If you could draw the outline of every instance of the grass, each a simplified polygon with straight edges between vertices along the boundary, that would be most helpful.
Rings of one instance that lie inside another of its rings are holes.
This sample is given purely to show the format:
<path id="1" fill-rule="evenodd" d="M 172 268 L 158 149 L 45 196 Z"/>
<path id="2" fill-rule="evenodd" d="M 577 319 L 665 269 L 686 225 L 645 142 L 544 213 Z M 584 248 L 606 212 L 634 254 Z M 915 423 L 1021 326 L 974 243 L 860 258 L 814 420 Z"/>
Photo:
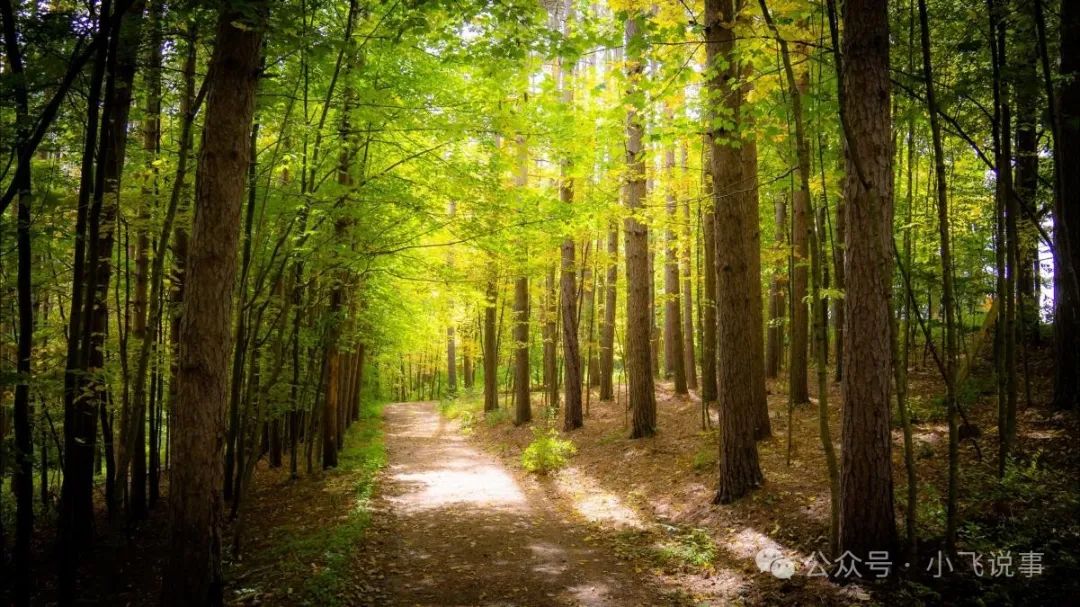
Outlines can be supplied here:
<path id="1" fill-rule="evenodd" d="M 290 534 L 271 550 L 271 559 L 280 562 L 282 569 L 301 578 L 297 603 L 330 606 L 343 604 L 342 589 L 348 578 L 351 557 L 371 522 L 370 502 L 378 472 L 385 466 L 386 456 L 382 425 L 382 404 L 374 404 L 362 411 L 360 420 L 348 430 L 337 469 L 327 471 L 327 483 L 346 481 L 352 484 L 348 493 L 350 503 L 346 515 L 298 535 Z"/>
<path id="2" fill-rule="evenodd" d="M 717 557 L 716 545 L 709 534 L 703 529 L 699 528 L 662 525 L 663 531 L 651 530 L 624 530 L 614 536 L 614 552 L 621 558 L 632 560 L 641 560 L 667 572 L 684 571 L 708 571 L 714 568 Z"/>
<path id="3" fill-rule="evenodd" d="M 483 395 L 472 390 L 468 390 L 445 398 L 439 402 L 438 409 L 441 415 L 447 419 L 458 421 L 463 433 L 467 434 L 471 433 L 477 423 L 481 421 L 488 427 L 494 427 L 511 420 L 509 410 L 499 408 L 493 411 L 483 412 Z"/>
<path id="4" fill-rule="evenodd" d="M 551 427 L 545 429 L 534 427 L 533 432 L 534 439 L 524 450 L 521 457 L 522 465 L 528 472 L 543 474 L 558 470 L 566 466 L 571 456 L 576 452 L 576 448 L 571 441 L 560 437 L 558 431 Z"/>

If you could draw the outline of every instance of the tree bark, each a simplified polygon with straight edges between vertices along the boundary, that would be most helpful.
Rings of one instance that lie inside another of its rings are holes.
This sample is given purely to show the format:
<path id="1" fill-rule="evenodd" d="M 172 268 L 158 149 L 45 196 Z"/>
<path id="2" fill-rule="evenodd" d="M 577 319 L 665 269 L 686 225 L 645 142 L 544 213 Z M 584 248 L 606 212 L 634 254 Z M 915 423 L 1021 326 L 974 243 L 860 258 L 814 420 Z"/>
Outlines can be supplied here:
<path id="1" fill-rule="evenodd" d="M 184 314 L 181 325 L 177 391 L 174 416 L 173 469 L 170 478 L 171 534 L 169 564 L 164 568 L 162 605 L 222 604 L 221 529 L 223 515 L 221 458 L 224 440 L 224 416 L 228 395 L 228 363 L 232 337 L 229 329 L 232 303 L 232 289 L 221 286 L 235 284 L 241 208 L 245 186 L 261 44 L 269 5 L 263 0 L 228 4 L 219 17 L 216 42 L 209 72 L 209 90 L 202 148 L 199 155 L 196 189 L 196 216 L 192 232 Z"/>
<path id="2" fill-rule="evenodd" d="M 664 324 L 665 370 L 667 375 L 673 378 L 675 393 L 683 395 L 688 394 L 683 347 L 681 298 L 679 266 L 678 240 L 675 225 L 677 218 L 677 198 L 674 191 L 674 148 L 668 147 L 665 154 L 665 167 L 668 178 L 666 201 L 666 212 L 667 228 L 665 232 L 664 296 Z"/>
<path id="3" fill-rule="evenodd" d="M 643 129 L 638 107 L 631 104 L 627 106 L 626 127 L 626 162 L 628 174 L 625 190 L 625 199 L 629 214 L 624 223 L 625 238 L 627 294 L 625 363 L 629 383 L 628 394 L 632 420 L 631 439 L 652 436 L 656 430 L 656 405 L 653 378 L 653 366 L 651 346 L 651 334 L 654 324 L 650 292 L 648 227 L 637 218 L 643 208 L 645 196 L 645 154 L 642 143 Z M 627 50 L 626 76 L 629 82 L 626 98 L 632 99 L 637 95 L 643 74 L 643 66 L 639 51 L 632 50 L 641 46 L 641 22 L 645 17 L 639 13 L 629 16 L 625 24 L 625 35 Z"/>
<path id="4" fill-rule="evenodd" d="M 680 250 L 680 264 L 682 279 L 682 310 L 683 362 L 688 389 L 697 390 L 699 386 L 696 366 L 695 337 L 693 315 L 693 272 L 691 263 L 693 243 L 691 232 L 691 222 L 690 201 L 688 196 L 680 206 L 682 210 L 682 223 Z M 684 178 L 687 171 L 688 152 L 685 140 L 681 147 L 681 173 Z"/>
<path id="5" fill-rule="evenodd" d="M 1080 409 L 1080 293 L 1077 286 L 1077 272 L 1080 268 L 1080 172 L 1074 169 L 1080 165 L 1080 4 L 1066 1 L 1061 4 L 1060 29 L 1060 88 L 1051 99 L 1051 108 L 1055 115 L 1055 169 L 1057 189 L 1054 208 L 1055 276 L 1055 360 L 1054 407 L 1061 409 Z M 1044 72 L 1050 67 L 1046 56 L 1045 23 L 1040 23 L 1040 44 Z M 1050 75 L 1044 73 L 1045 81 L 1050 82 Z M 1041 12 L 1041 2 L 1037 1 L 1036 6 Z"/>
<path id="6" fill-rule="evenodd" d="M 845 320 L 844 374 L 841 385 L 844 399 L 840 488 L 840 552 L 847 551 L 864 560 L 871 551 L 894 551 L 896 540 L 891 463 L 890 406 L 890 344 L 892 263 L 890 258 L 892 219 L 892 148 L 890 106 L 888 14 L 886 0 L 847 0 L 844 5 L 843 64 L 836 64 L 840 75 L 840 108 L 845 142 L 846 172 L 844 192 L 848 230 L 846 244 L 846 299 L 860 303 L 848 310 Z M 834 52 L 840 57 L 834 0 L 828 0 Z"/>
<path id="7" fill-rule="evenodd" d="M 515 294 L 513 310 L 514 314 L 514 327 L 513 331 L 514 343 L 514 389 L 515 407 L 520 407 L 523 403 L 529 403 L 530 392 L 529 345 L 529 292 L 528 277 L 520 276 L 515 281 L 514 290 Z"/>
<path id="8" fill-rule="evenodd" d="M 16 239 L 17 255 L 17 287 L 18 333 L 16 370 L 19 375 L 15 388 L 13 418 L 15 438 L 15 463 L 12 488 L 16 502 L 16 520 L 14 556 L 14 604 L 20 607 L 30 605 L 33 588 L 33 579 L 31 567 L 31 544 L 34 523 L 33 500 L 33 445 L 31 421 L 33 413 L 30 398 L 30 386 L 32 370 L 32 344 L 34 324 L 34 308 L 32 298 L 31 206 L 32 202 L 31 162 L 32 154 L 28 143 L 30 127 L 27 90 L 21 49 L 11 0 L 1 0 L 0 5 L 6 57 L 13 76 L 16 102 L 17 132 L 16 150 L 17 164 L 15 176 L 17 227 Z M 43 471 L 48 463 L 43 460 L 41 464 Z"/>
<path id="9" fill-rule="evenodd" d="M 599 345 L 600 387 L 599 397 L 601 401 L 610 401 L 614 399 L 614 338 L 616 318 L 618 265 L 618 229 L 614 224 L 608 232 L 607 241 L 607 252 L 604 303 L 604 315 L 600 330 L 600 341 Z"/>
<path id="10" fill-rule="evenodd" d="M 746 196 L 742 194 L 743 160 L 739 155 L 738 129 L 718 127 L 719 119 L 737 126 L 743 89 L 738 82 L 739 67 L 736 59 L 733 27 L 735 14 L 732 0 L 707 0 L 705 7 L 705 26 L 707 61 L 715 68 L 706 83 L 711 96 L 718 101 L 710 114 L 708 128 L 712 159 L 716 270 L 717 339 L 718 401 L 720 434 L 719 481 L 713 503 L 724 504 L 734 501 L 760 485 L 764 479 L 759 465 L 755 434 L 756 389 L 765 387 L 755 385 L 752 358 L 760 353 L 752 342 L 761 337 L 761 325 L 754 326 L 753 315 L 747 312 L 752 304 L 751 282 L 760 280 L 753 273 L 752 249 L 758 220 L 756 213 L 750 214 Z"/>
<path id="11" fill-rule="evenodd" d="M 702 186 L 704 203 L 701 210 L 703 239 L 702 269 L 703 277 L 702 326 L 702 378 L 701 399 L 705 405 L 716 401 L 718 391 L 716 361 L 717 354 L 716 345 L 717 320 L 716 311 L 716 277 L 715 213 L 712 160 L 713 154 L 711 145 L 707 136 L 703 142 L 703 181 Z"/>
<path id="12" fill-rule="evenodd" d="M 483 336 L 484 412 L 490 412 L 498 409 L 498 380 L 497 376 L 498 360 L 496 333 L 496 306 L 497 284 L 496 278 L 493 276 L 488 279 L 485 302 Z M 527 408 L 522 412 L 520 405 L 515 414 L 515 423 L 521 424 L 530 420 L 531 414 Z"/>
<path id="13" fill-rule="evenodd" d="M 786 319 L 786 302 L 787 280 L 785 269 L 786 264 L 781 264 L 773 269 L 770 281 L 769 312 L 769 323 L 767 331 L 765 377 L 776 379 L 779 375 L 783 361 L 784 337 L 784 327 Z M 787 250 L 787 205 L 784 196 L 778 195 L 774 201 L 774 219 L 775 225 L 774 240 L 776 244 L 775 249 L 782 252 Z"/>

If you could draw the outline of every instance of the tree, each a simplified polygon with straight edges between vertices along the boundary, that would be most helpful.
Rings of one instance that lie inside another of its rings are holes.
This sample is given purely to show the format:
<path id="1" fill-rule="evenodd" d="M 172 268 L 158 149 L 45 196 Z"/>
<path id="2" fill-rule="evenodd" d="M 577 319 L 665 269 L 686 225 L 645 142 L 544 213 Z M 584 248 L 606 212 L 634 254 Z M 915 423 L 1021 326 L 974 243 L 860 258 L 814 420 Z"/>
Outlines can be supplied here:
<path id="1" fill-rule="evenodd" d="M 605 290 L 604 299 L 603 318 L 600 329 L 599 353 L 600 383 L 599 397 L 601 401 L 611 401 L 614 397 L 614 355 L 618 266 L 618 231 L 617 226 L 613 226 L 608 230 L 607 243 L 607 265 L 604 283 Z"/>
<path id="2" fill-rule="evenodd" d="M 489 277 L 485 295 L 484 319 L 482 340 L 483 350 L 484 388 L 484 409 L 485 413 L 498 410 L 498 358 L 496 334 L 496 309 L 497 283 L 495 277 Z M 524 403 L 518 403 L 515 412 L 515 424 L 527 423 L 531 418 L 531 411 L 528 401 Z"/>
<path id="3" fill-rule="evenodd" d="M 724 504 L 734 501 L 765 481 L 759 465 L 755 436 L 755 391 L 764 387 L 755 385 L 752 358 L 755 352 L 753 339 L 760 339 L 761 327 L 753 325 L 753 316 L 747 313 L 752 303 L 750 283 L 760 279 L 752 274 L 752 235 L 756 218 L 739 192 L 742 176 L 742 160 L 739 155 L 740 136 L 736 130 L 724 127 L 724 123 L 734 123 L 737 127 L 742 88 L 738 80 L 739 69 L 734 52 L 734 7 L 731 0 L 707 0 L 705 14 L 705 31 L 708 62 L 707 83 L 711 104 L 707 125 L 712 162 L 716 273 L 718 406 L 720 434 L 719 482 L 713 503 Z"/>
<path id="4" fill-rule="evenodd" d="M 21 48 L 18 40 L 14 11 L 10 0 L 2 0 L 0 4 L 0 17 L 3 21 L 4 47 L 9 66 L 16 80 L 15 97 L 19 125 L 16 146 L 17 165 L 14 184 L 17 200 L 17 263 L 18 319 L 17 370 L 19 378 L 15 388 L 14 413 L 16 467 L 13 484 L 16 500 L 16 539 L 14 555 L 15 565 L 14 569 L 15 581 L 14 598 L 17 605 L 29 605 L 33 588 L 31 574 L 31 543 L 34 522 L 33 501 L 33 450 L 31 420 L 30 384 L 32 345 L 34 324 L 31 277 L 31 209 L 32 199 L 31 162 L 32 152 L 29 145 L 29 121 L 28 96 Z"/>
<path id="5" fill-rule="evenodd" d="M 1054 242 L 1056 251 L 1055 260 L 1055 366 L 1054 405 L 1061 409 L 1080 409 L 1080 288 L 1077 273 L 1080 269 L 1080 173 L 1067 167 L 1076 167 L 1080 161 L 1080 68 L 1080 7 L 1074 2 L 1061 2 L 1059 75 L 1061 84 L 1055 95 L 1052 87 L 1046 39 L 1046 27 L 1042 13 L 1042 0 L 1036 0 L 1033 5 L 1038 12 L 1041 63 L 1051 108 L 1054 137 L 1055 164 Z"/>
<path id="6" fill-rule="evenodd" d="M 220 286 L 234 284 L 241 204 L 245 185 L 263 34 L 269 5 L 262 0 L 229 3 L 220 13 L 211 65 L 204 135 L 196 177 L 195 219 L 190 242 L 184 315 L 180 331 L 181 348 L 174 416 L 173 472 L 170 478 L 171 533 L 169 566 L 165 569 L 161 602 L 166 605 L 217 604 L 222 603 L 221 526 L 223 517 L 221 460 L 228 386 L 228 354 L 232 346 L 229 325 L 232 300 L 231 290 Z"/>
<path id="7" fill-rule="evenodd" d="M 676 394 L 688 394 L 687 384 L 683 340 L 692 336 L 684 336 L 682 330 L 678 242 L 675 225 L 678 204 L 673 185 L 675 164 L 674 149 L 669 146 L 665 153 L 665 167 L 669 181 L 666 197 L 666 217 L 668 226 L 665 235 L 664 296 L 664 323 L 665 367 L 668 375 L 673 377 Z"/>
<path id="8" fill-rule="evenodd" d="M 632 413 L 631 439 L 652 436 L 656 430 L 656 404 L 652 370 L 651 333 L 654 326 L 650 292 L 648 228 L 638 217 L 644 203 L 645 193 L 645 163 L 642 142 L 643 128 L 638 108 L 632 103 L 627 105 L 626 126 L 626 163 L 628 174 L 624 187 L 626 205 L 630 214 L 624 221 L 625 239 L 627 295 L 625 361 L 629 384 L 628 388 L 629 406 Z M 625 37 L 627 49 L 626 64 L 628 88 L 624 96 L 632 101 L 639 96 L 639 87 L 644 74 L 640 52 L 643 42 L 643 14 L 630 14 L 625 21 Z"/>
<path id="9" fill-rule="evenodd" d="M 576 282 L 577 272 L 576 252 L 573 237 L 566 237 L 561 244 L 561 271 L 560 290 L 565 374 L 564 381 L 564 432 L 579 428 L 583 425 L 582 398 L 582 362 L 579 339 L 579 320 Z M 559 187 L 560 201 L 567 206 L 574 204 L 573 162 L 568 155 L 560 165 L 561 176 Z M 572 111 L 574 100 L 573 96 L 574 62 L 560 59 L 560 85 L 563 105 Z M 567 2 L 563 25 L 564 35 L 569 33 L 573 10 L 571 2 Z"/>
<path id="10" fill-rule="evenodd" d="M 896 545 L 896 537 L 891 466 L 890 401 L 890 356 L 891 293 L 892 157 L 887 0 L 848 0 L 843 6 L 843 63 L 836 65 L 842 77 L 839 91 L 842 128 L 845 136 L 846 173 L 844 190 L 847 233 L 845 261 L 846 299 L 861 303 L 846 310 L 845 322 L 844 373 L 841 385 L 844 401 L 841 446 L 839 550 L 865 559 L 871 551 L 892 551 Z M 835 49 L 839 49 L 834 0 L 829 0 L 830 22 Z"/>

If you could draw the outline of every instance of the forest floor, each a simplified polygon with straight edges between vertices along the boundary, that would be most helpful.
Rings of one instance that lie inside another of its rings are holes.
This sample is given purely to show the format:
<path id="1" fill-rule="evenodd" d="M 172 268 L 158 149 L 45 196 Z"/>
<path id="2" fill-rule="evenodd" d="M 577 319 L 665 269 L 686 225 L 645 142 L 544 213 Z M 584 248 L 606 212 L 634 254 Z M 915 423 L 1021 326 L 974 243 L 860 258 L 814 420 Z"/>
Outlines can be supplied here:
<path id="1" fill-rule="evenodd" d="M 603 404 L 591 393 L 584 428 L 565 435 L 577 449 L 564 468 L 543 476 L 526 472 L 521 457 L 528 445 L 562 420 L 546 416 L 539 392 L 534 395 L 534 423 L 515 428 L 508 419 L 506 398 L 500 411 L 483 416 L 481 396 L 467 391 L 452 401 L 390 404 L 353 427 L 339 469 L 292 482 L 284 471 L 260 468 L 242 560 L 229 560 L 230 599 L 236 604 L 407 605 L 978 605 L 1071 604 L 1079 590 L 1075 573 L 1080 552 L 1077 416 L 1040 407 L 1049 388 L 1041 361 L 1033 359 L 1032 407 L 1021 397 L 1017 462 L 1001 482 L 996 478 L 996 401 L 992 383 L 972 381 L 964 409 L 976 435 L 961 445 L 960 549 L 980 554 L 986 571 L 977 576 L 969 556 L 936 574 L 934 562 L 941 563 L 947 464 L 947 429 L 941 410 L 940 383 L 930 368 L 913 369 L 910 380 L 919 496 L 916 512 L 920 543 L 916 559 L 890 554 L 892 565 L 904 572 L 899 581 L 875 582 L 864 564 L 861 583 L 839 585 L 811 573 L 828 549 L 828 484 L 818 430 L 815 384 L 810 380 L 815 402 L 791 409 L 790 463 L 788 453 L 788 404 L 784 382 L 768 383 L 773 437 L 758 443 L 766 484 L 730 506 L 714 506 L 716 451 L 715 410 L 704 430 L 699 399 L 672 394 L 670 383 L 658 385 L 658 435 L 645 440 L 629 440 L 624 395 Z M 907 488 L 900 429 L 895 429 L 893 456 L 898 529 L 903 538 Z M 785 580 L 759 569 L 754 557 L 768 547 L 794 562 L 795 575 Z M 836 448 L 840 442 L 839 385 L 829 381 L 830 424 Z M 990 575 L 992 553 L 1012 555 L 1011 577 Z M 1019 570 L 1023 552 L 1039 552 L 1043 570 L 1028 576 Z"/>
<path id="2" fill-rule="evenodd" d="M 553 433 L 573 443 L 576 452 L 560 470 L 540 475 L 527 472 L 521 459 L 528 446 L 561 425 L 561 411 L 549 416 L 539 392 L 534 394 L 534 423 L 516 427 L 509 422 L 510 399 L 504 394 L 501 410 L 484 416 L 481 396 L 468 390 L 453 400 L 369 406 L 348 432 L 337 469 L 307 473 L 305 453 L 299 453 L 300 479 L 291 479 L 288 467 L 273 469 L 260 462 L 245 507 L 224 532 L 226 601 L 234 605 L 614 605 L 1075 605 L 1080 584 L 1080 432 L 1076 413 L 1048 409 L 1051 372 L 1049 356 L 1032 356 L 1030 385 L 1022 384 L 1018 416 L 1017 457 L 1002 480 L 997 477 L 996 395 L 985 361 L 973 373 L 962 397 L 972 428 L 960 447 L 959 549 L 981 555 L 985 572 L 974 572 L 971 556 L 936 575 L 944 531 L 948 432 L 941 406 L 941 384 L 931 366 L 914 367 L 910 375 L 918 490 L 916 514 L 920 553 L 913 559 L 890 554 L 894 566 L 904 570 L 899 582 L 875 583 L 864 565 L 862 583 L 839 585 L 811 573 L 819 552 L 828 552 L 829 487 L 818 431 L 817 390 L 811 378 L 812 404 L 788 408 L 785 382 L 768 382 L 772 437 L 758 443 L 765 485 L 729 506 L 714 506 L 717 442 L 713 410 L 704 429 L 700 399 L 673 394 L 669 383 L 658 384 L 658 434 L 649 439 L 630 440 L 624 390 L 610 403 L 590 393 L 584 427 L 571 433 Z M 140 541 L 100 542 L 84 562 L 87 603 L 155 605 L 167 546 L 167 494 L 162 504 L 128 536 Z M 893 461 L 898 530 L 903 538 L 907 491 L 901 432 L 894 424 Z M 759 570 L 754 557 L 767 547 L 790 559 L 796 571 L 789 580 Z M 51 596 L 51 534 L 41 533 L 37 550 L 45 597 Z M 832 441 L 840 448 L 840 400 L 838 383 L 828 382 Z M 1024 553 L 1039 553 L 1042 569 L 1028 576 L 1020 569 Z M 990 560 L 1009 553 L 1012 575 L 992 575 Z"/>

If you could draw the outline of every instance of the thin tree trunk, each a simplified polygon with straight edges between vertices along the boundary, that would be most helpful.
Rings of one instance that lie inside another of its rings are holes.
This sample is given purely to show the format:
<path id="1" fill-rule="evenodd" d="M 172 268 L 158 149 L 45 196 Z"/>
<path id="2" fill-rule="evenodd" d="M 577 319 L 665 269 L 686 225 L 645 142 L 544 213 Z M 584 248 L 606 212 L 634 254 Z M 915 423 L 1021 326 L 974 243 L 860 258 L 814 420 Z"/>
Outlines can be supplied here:
<path id="1" fill-rule="evenodd" d="M 484 400 L 484 412 L 490 412 L 498 409 L 497 347 L 496 340 L 496 305 L 497 283 L 495 278 L 491 277 L 488 282 L 485 303 L 483 336 Z M 526 414 L 522 420 L 520 408 L 515 417 L 515 423 L 523 423 L 529 420 L 530 415 Z"/>
<path id="2" fill-rule="evenodd" d="M 703 260 L 701 272 L 704 274 L 703 285 L 704 296 L 702 300 L 703 313 L 702 376 L 701 398 L 703 403 L 703 414 L 708 424 L 707 407 L 709 403 L 716 402 L 718 389 L 716 364 L 717 358 L 716 341 L 717 337 L 716 290 L 715 206 L 712 167 L 713 150 L 707 136 L 704 141 L 702 195 L 705 201 L 702 206 Z"/>
<path id="3" fill-rule="evenodd" d="M 773 269 L 770 281 L 769 325 L 767 331 L 766 354 L 766 377 L 776 379 L 782 367 L 784 343 L 784 327 L 786 319 L 786 303 L 787 279 L 784 265 L 779 265 Z M 782 252 L 787 250 L 787 208 L 785 196 L 777 195 L 774 201 L 774 220 L 776 228 L 774 233 L 775 249 Z"/>
<path id="4" fill-rule="evenodd" d="M 959 441 L 955 378 L 957 349 L 952 259 L 951 255 L 945 162 L 934 85 L 930 49 L 929 24 L 925 0 L 918 0 L 923 62 L 923 74 L 926 88 L 934 154 L 941 265 L 942 269 L 942 305 L 945 322 L 946 403 L 949 429 L 948 464 L 949 483 L 947 501 L 946 530 L 946 547 L 951 552 L 955 552 L 957 520 L 958 474 L 959 461 L 958 446 Z"/>
<path id="5" fill-rule="evenodd" d="M 610 401 L 614 399 L 614 336 L 616 317 L 618 265 L 618 231 L 617 226 L 613 224 L 607 235 L 607 247 L 606 274 L 604 282 L 605 293 L 604 298 L 604 316 L 600 328 L 599 359 L 600 388 L 599 395 L 600 401 Z"/>
<path id="6" fill-rule="evenodd" d="M 690 200 L 688 196 L 681 205 L 683 226 L 681 234 L 680 257 L 683 290 L 682 294 L 683 350 L 684 367 L 687 381 L 687 387 L 692 390 L 697 390 L 699 386 L 696 367 L 695 336 L 693 314 L 693 287 L 691 253 L 694 241 L 692 238 L 691 225 Z M 681 146 L 681 173 L 684 178 L 687 172 L 688 156 L 687 144 L 684 140 Z"/>

